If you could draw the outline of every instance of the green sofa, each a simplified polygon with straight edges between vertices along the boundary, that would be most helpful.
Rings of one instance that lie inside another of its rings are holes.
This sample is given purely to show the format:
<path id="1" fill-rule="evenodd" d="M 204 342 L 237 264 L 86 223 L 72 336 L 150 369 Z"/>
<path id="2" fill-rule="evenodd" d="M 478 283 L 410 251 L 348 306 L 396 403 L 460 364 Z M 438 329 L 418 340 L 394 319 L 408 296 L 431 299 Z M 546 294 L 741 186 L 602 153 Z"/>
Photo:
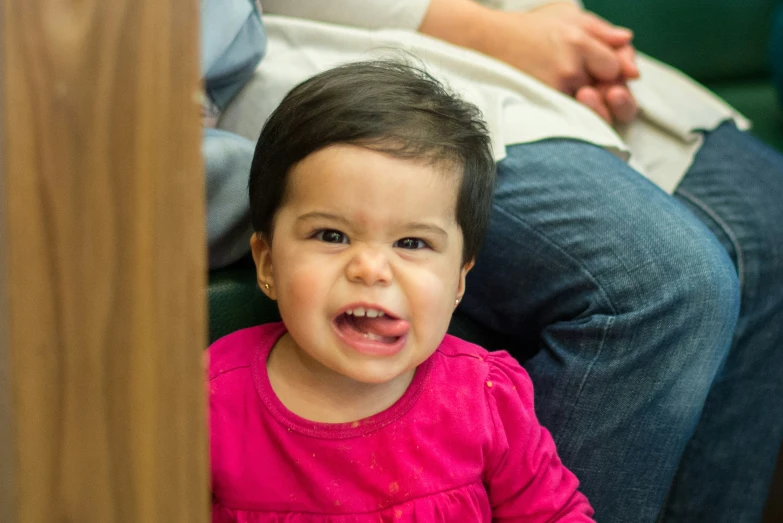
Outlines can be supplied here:
<path id="1" fill-rule="evenodd" d="M 586 7 L 615 23 L 634 29 L 638 49 L 675 66 L 701 81 L 753 121 L 753 133 L 783 151 L 783 125 L 774 89 L 770 81 L 766 61 L 772 13 L 778 2 L 770 0 L 636 0 L 629 2 L 614 0 L 585 0 Z M 236 329 L 279 319 L 276 307 L 257 289 L 251 265 L 245 261 L 228 268 L 211 272 L 209 279 L 209 342 Z M 506 341 L 457 312 L 452 322 L 449 332 L 491 348 L 502 347 Z"/>

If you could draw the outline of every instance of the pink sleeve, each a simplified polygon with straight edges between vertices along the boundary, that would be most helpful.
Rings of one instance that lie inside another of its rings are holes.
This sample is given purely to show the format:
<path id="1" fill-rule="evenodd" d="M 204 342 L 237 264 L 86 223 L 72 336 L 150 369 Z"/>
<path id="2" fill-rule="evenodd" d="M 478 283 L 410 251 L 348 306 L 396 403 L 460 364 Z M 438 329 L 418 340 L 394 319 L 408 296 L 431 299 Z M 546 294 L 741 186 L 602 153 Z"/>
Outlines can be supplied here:
<path id="1" fill-rule="evenodd" d="M 557 454 L 554 442 L 548 431 L 540 425 L 534 413 L 533 392 L 532 382 L 524 369 L 507 352 L 493 352 L 487 359 L 490 368 L 485 388 L 489 409 L 493 417 L 495 439 L 484 480 L 488 490 L 494 522 L 524 521 L 529 522 L 592 522 L 593 511 L 584 495 L 577 490 L 578 480 L 561 462 Z"/>

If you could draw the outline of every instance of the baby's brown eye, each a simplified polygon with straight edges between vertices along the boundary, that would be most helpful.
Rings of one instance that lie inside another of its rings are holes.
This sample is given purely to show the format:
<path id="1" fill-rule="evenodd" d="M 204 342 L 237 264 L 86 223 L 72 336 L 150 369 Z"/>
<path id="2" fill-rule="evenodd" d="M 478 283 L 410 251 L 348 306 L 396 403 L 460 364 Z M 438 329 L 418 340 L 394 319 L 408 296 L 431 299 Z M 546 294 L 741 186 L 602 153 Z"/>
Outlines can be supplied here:
<path id="1" fill-rule="evenodd" d="M 339 231 L 335 230 L 321 230 L 314 236 L 319 240 L 328 243 L 348 243 L 347 236 Z"/>
<path id="2" fill-rule="evenodd" d="M 422 249 L 428 246 L 425 241 L 417 238 L 404 238 L 397 241 L 394 246 L 399 248 L 411 250 Z"/>

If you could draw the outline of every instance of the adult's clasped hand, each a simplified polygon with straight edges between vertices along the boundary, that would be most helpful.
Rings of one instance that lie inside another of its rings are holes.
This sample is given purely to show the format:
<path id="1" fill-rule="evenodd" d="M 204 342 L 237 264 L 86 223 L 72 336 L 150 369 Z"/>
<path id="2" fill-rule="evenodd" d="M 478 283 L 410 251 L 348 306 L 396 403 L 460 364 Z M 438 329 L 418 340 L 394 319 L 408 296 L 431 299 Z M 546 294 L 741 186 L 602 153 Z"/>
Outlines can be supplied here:
<path id="1" fill-rule="evenodd" d="M 633 120 L 638 112 L 638 106 L 627 85 L 627 81 L 640 77 L 635 61 L 635 51 L 631 43 L 634 34 L 628 29 L 616 26 L 591 13 L 569 3 L 553 3 L 525 13 L 504 13 L 508 23 L 518 22 L 520 32 L 531 38 L 526 49 L 518 47 L 509 62 L 557 89 L 571 95 L 594 111 L 609 123 L 627 123 Z"/>
<path id="2" fill-rule="evenodd" d="M 526 12 L 504 12 L 482 6 L 469 0 L 433 0 L 419 31 L 477 50 L 507 63 L 537 78 L 546 84 L 577 99 L 610 123 L 628 123 L 637 116 L 638 106 L 626 83 L 640 76 L 635 61 L 635 51 L 632 45 L 633 33 L 628 29 L 614 25 L 572 3 L 562 2 L 548 4 Z"/>

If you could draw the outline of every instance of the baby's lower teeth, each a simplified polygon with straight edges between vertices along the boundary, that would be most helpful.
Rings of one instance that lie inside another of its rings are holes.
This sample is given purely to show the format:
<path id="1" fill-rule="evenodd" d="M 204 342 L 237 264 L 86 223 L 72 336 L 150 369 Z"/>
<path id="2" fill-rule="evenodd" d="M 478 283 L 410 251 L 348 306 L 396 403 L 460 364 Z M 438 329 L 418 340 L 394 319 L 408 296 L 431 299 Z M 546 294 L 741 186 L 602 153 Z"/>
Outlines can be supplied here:
<path id="1" fill-rule="evenodd" d="M 374 341 L 382 341 L 384 337 L 375 334 L 373 333 L 364 333 L 364 338 L 373 340 Z"/>

